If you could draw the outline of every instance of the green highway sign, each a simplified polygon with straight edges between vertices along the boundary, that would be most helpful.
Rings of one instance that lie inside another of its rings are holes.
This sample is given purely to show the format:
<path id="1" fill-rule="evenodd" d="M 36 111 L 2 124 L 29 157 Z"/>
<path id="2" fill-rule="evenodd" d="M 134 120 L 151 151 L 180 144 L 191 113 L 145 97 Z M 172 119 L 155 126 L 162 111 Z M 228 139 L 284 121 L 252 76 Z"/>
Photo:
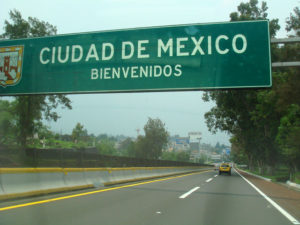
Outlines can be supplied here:
<path id="1" fill-rule="evenodd" d="M 255 21 L 203 24 L 196 24 L 121 30 L 73 34 L 36 38 L 0 41 L 0 95 L 67 93 L 124 92 L 153 91 L 194 90 L 241 88 L 263 88 L 272 86 L 271 73 L 269 27 L 268 21 Z"/>

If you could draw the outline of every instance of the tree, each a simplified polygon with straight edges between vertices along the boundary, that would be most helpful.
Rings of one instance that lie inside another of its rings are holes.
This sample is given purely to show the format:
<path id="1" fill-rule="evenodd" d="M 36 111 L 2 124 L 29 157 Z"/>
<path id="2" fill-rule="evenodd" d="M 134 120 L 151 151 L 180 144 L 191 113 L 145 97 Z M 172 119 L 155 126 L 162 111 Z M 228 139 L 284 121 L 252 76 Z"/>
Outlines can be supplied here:
<path id="1" fill-rule="evenodd" d="M 39 137 L 39 138 L 43 139 L 44 138 L 46 139 L 55 138 L 59 139 L 59 134 L 56 134 L 56 135 L 51 131 L 49 127 L 46 126 L 40 122 L 40 123 L 37 124 L 35 128 L 35 133 L 37 133 Z"/>
<path id="2" fill-rule="evenodd" d="M 233 90 L 234 91 L 222 91 L 210 93 L 206 93 L 204 96 L 204 100 L 208 101 L 209 99 L 216 102 L 216 106 L 211 109 L 210 111 L 205 114 L 206 122 L 209 130 L 214 133 L 218 130 L 226 131 L 232 134 L 237 137 L 244 149 L 245 153 L 248 157 L 250 165 L 252 164 L 254 159 L 254 149 L 257 149 L 257 144 L 255 140 L 259 134 L 255 131 L 253 122 L 251 120 L 251 116 L 250 112 L 254 110 L 255 106 L 252 101 L 255 101 L 255 92 L 248 91 L 242 90 L 237 91 Z"/>
<path id="3" fill-rule="evenodd" d="M 282 115 L 279 126 L 277 137 L 277 141 L 282 151 L 282 153 L 285 158 L 290 170 L 290 179 L 293 180 L 295 179 L 295 172 L 299 169 L 300 161 L 300 92 L 299 88 L 300 84 L 300 68 L 290 68 L 281 72 L 281 79 L 282 81 L 280 87 L 277 92 L 278 92 L 279 99 L 277 104 L 278 110 Z M 287 24 L 286 29 L 289 32 L 293 32 L 293 36 L 300 36 L 300 11 L 297 6 L 294 10 L 294 14 L 291 13 L 289 18 L 286 20 Z M 287 59 L 284 61 L 293 61 L 297 60 L 297 57 L 300 50 L 300 44 L 294 45 L 286 45 L 280 49 L 281 53 L 282 60 Z"/>
<path id="4" fill-rule="evenodd" d="M 285 162 L 290 168 L 291 180 L 295 171 L 299 168 L 300 160 L 300 95 L 300 72 L 299 68 L 281 68 L 273 72 L 273 85 L 272 89 L 258 90 L 230 91 L 226 91 L 207 93 L 203 96 L 205 100 L 214 100 L 217 106 L 213 108 L 206 115 L 206 122 L 210 130 L 214 132 L 218 129 L 229 132 L 232 136 L 231 140 L 233 157 L 238 161 L 245 162 L 245 155 L 251 169 L 255 163 L 263 170 L 266 165 L 274 171 L 276 164 Z M 267 18 L 267 5 L 263 2 L 261 8 L 257 7 L 258 0 L 250 0 L 250 3 L 241 3 L 238 7 L 238 11 L 230 15 L 232 20 L 264 19 Z M 293 45 L 271 45 L 272 53 L 272 59 L 277 61 L 296 61 L 299 54 L 300 48 L 299 44 Z M 300 11 L 297 6 L 294 11 L 287 20 L 286 30 L 292 33 L 292 36 L 300 36 Z M 278 20 L 270 20 L 270 36 L 274 37 L 279 27 Z"/>
<path id="5" fill-rule="evenodd" d="M 121 155 L 126 156 L 132 157 L 135 156 L 135 145 L 134 141 L 130 138 L 126 138 L 125 140 L 120 143 L 120 147 L 119 147 L 121 154 Z"/>
<path id="6" fill-rule="evenodd" d="M 176 155 L 176 161 L 189 162 L 190 160 L 190 154 L 186 152 L 178 152 Z"/>
<path id="7" fill-rule="evenodd" d="M 274 146 L 275 137 L 274 132 L 270 136 L 269 134 L 273 127 L 276 127 L 276 125 L 268 127 L 263 126 L 259 121 L 263 120 L 272 123 L 274 116 L 273 114 L 269 114 L 269 118 L 263 114 L 267 108 L 262 108 L 261 113 L 255 113 L 260 102 L 264 106 L 264 97 L 268 95 L 269 90 L 264 93 L 256 90 L 227 90 L 223 91 L 206 92 L 202 98 L 206 101 L 212 100 L 216 102 L 216 106 L 209 111 L 205 115 L 206 122 L 208 127 L 211 132 L 215 132 L 219 130 L 225 131 L 233 135 L 235 141 L 239 141 L 238 147 L 247 155 L 251 170 L 255 161 L 263 167 L 266 160 L 271 154 L 267 153 L 266 149 L 270 149 L 270 147 Z M 267 4 L 263 1 L 260 8 L 258 5 L 258 0 L 251 0 L 246 3 L 241 3 L 238 7 L 238 12 L 234 12 L 230 14 L 231 21 L 267 19 Z M 280 27 L 278 24 L 278 19 L 274 19 L 270 21 L 270 36 L 273 38 Z M 271 52 L 275 52 L 277 47 L 273 47 Z M 259 96 L 260 94 L 262 96 L 260 101 Z"/>
<path id="8" fill-rule="evenodd" d="M 190 153 L 188 152 L 177 152 L 171 151 L 173 152 L 163 151 L 161 158 L 163 160 L 178 161 L 185 162 L 189 162 L 190 160 Z"/>
<path id="9" fill-rule="evenodd" d="M 115 144 L 116 143 L 108 139 L 104 139 L 102 140 L 101 140 L 100 144 L 97 144 L 97 149 L 98 149 L 100 154 L 109 155 L 118 155 L 117 152 L 116 148 L 114 146 Z"/>
<path id="10" fill-rule="evenodd" d="M 13 143 L 15 139 L 15 132 L 17 131 L 16 126 L 16 116 L 13 112 L 15 111 L 15 102 L 12 102 L 4 100 L 0 100 L 0 143 L 9 145 L 13 144 Z"/>
<path id="11" fill-rule="evenodd" d="M 296 104 L 292 104 L 289 108 L 287 115 L 281 118 L 279 130 L 277 138 L 278 142 L 283 150 L 283 154 L 286 156 L 290 170 L 290 179 L 293 180 L 295 179 L 295 173 L 297 170 L 297 166 L 299 166 L 300 164 L 300 106 Z"/>
<path id="12" fill-rule="evenodd" d="M 167 144 L 169 135 L 165 127 L 165 124 L 159 119 L 155 119 L 149 118 L 145 126 L 144 127 L 145 136 L 139 136 L 136 142 L 136 146 L 135 153 L 136 157 L 142 158 L 159 159 L 159 158 L 162 154 L 163 147 L 164 148 Z"/>
<path id="13" fill-rule="evenodd" d="M 56 121 L 59 117 L 57 113 L 53 110 L 60 105 L 69 109 L 71 109 L 71 101 L 64 95 L 58 94 L 60 95 L 38 95 L 18 96 L 15 98 L 16 104 L 16 111 L 18 131 L 18 139 L 20 143 L 25 148 L 29 137 L 32 137 L 36 126 L 43 118 L 48 120 L 52 120 Z M 41 21 L 36 18 L 29 17 L 28 20 L 23 19 L 20 12 L 16 10 L 11 10 L 9 14 L 11 22 L 6 20 L 4 26 L 5 32 L 1 36 L 2 38 L 7 39 L 25 38 L 55 35 L 57 31 L 56 27 L 46 22 Z"/>
<path id="14" fill-rule="evenodd" d="M 214 149 L 217 154 L 222 154 L 222 151 L 227 147 L 223 144 L 221 145 L 218 141 L 217 144 L 216 144 Z"/>
<path id="15" fill-rule="evenodd" d="M 299 21 L 300 15 L 300 11 L 299 7 L 295 7 L 294 10 L 294 14 L 291 13 L 289 18 L 287 18 L 286 23 L 287 23 L 286 28 L 287 32 L 294 31 L 295 35 L 296 36 L 300 36 L 300 19 Z"/>
<path id="16" fill-rule="evenodd" d="M 87 131 L 82 124 L 78 123 L 77 123 L 75 127 L 72 131 L 71 137 L 72 135 L 72 140 L 76 143 L 80 142 L 78 141 L 83 141 L 84 137 L 87 136 Z"/>
<path id="17" fill-rule="evenodd" d="M 163 160 L 176 161 L 176 154 L 173 150 L 172 152 L 167 151 L 163 151 L 161 158 Z"/>

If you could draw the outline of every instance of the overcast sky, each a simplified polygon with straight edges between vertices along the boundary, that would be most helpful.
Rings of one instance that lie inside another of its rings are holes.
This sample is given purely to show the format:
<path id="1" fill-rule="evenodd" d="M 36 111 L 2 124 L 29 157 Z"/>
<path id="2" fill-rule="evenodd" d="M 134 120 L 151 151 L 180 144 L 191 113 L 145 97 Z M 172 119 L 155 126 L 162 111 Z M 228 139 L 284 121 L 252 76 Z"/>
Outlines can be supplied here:
<path id="1" fill-rule="evenodd" d="M 53 0 L 49 1 L 33 0 L 0 0 L 0 34 L 4 31 L 4 20 L 9 18 L 8 13 L 11 9 L 18 9 L 24 18 L 35 17 L 56 26 L 59 34 L 143 27 L 195 23 L 218 22 L 229 21 L 229 14 L 235 11 L 241 0 L 127 0 Z M 65 133 L 71 133 L 77 122 L 82 123 L 89 132 L 96 134 L 105 133 L 113 135 L 121 134 L 134 137 L 137 129 L 143 129 L 148 117 L 159 118 L 164 122 L 171 135 L 178 134 L 185 137 L 191 131 L 200 131 L 203 135 L 202 142 L 214 144 L 218 142 L 228 144 L 228 135 L 220 132 L 215 135 L 209 133 L 205 123 L 204 114 L 215 104 L 202 102 L 202 92 L 187 92 L 141 93 L 116 94 L 68 95 L 72 102 L 73 110 L 58 109 L 58 113 L 62 116 L 58 122 L 45 122 L 55 131 Z M 269 19 L 278 18 L 281 26 L 278 37 L 286 37 L 285 26 L 285 21 L 295 7 L 300 5 L 300 0 L 267 0 Z"/>

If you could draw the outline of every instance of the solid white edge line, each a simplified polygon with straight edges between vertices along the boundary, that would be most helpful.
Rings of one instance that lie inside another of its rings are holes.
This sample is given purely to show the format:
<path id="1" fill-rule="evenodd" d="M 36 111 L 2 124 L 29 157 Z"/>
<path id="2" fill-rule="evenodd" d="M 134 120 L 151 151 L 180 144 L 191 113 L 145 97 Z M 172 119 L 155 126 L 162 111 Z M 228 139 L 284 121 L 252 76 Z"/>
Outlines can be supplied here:
<path id="1" fill-rule="evenodd" d="M 207 183 L 211 181 L 213 178 L 208 178 L 210 179 L 206 180 Z"/>
<path id="2" fill-rule="evenodd" d="M 282 214 L 291 222 L 294 224 L 300 224 L 300 222 L 292 216 L 280 206 L 265 194 L 253 184 L 243 176 L 235 169 L 234 169 L 237 174 L 238 174 L 249 184 L 261 195 L 270 203 Z"/>
<path id="3" fill-rule="evenodd" d="M 192 189 L 179 197 L 181 199 L 187 198 L 186 197 L 194 192 L 200 188 L 201 187 L 196 187 Z"/>

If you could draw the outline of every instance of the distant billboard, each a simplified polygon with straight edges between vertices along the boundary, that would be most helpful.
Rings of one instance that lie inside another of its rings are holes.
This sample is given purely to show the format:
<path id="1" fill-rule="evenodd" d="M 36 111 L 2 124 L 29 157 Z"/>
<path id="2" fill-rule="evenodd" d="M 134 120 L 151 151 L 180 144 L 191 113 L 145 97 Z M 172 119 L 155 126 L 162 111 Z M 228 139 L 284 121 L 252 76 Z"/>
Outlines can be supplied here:
<path id="1" fill-rule="evenodd" d="M 221 159 L 221 155 L 217 154 L 213 155 L 211 155 L 211 159 L 214 160 L 220 160 Z"/>
<path id="2" fill-rule="evenodd" d="M 189 139 L 190 143 L 199 143 L 201 138 L 202 134 L 201 132 L 189 132 L 188 135 L 189 135 Z"/>
<path id="3" fill-rule="evenodd" d="M 230 155 L 231 151 L 231 149 L 227 148 L 225 151 L 227 155 Z"/>
<path id="4" fill-rule="evenodd" d="M 188 145 L 189 143 L 189 138 L 187 137 L 185 138 L 176 138 L 176 139 L 175 142 L 176 140 L 176 145 Z"/>

